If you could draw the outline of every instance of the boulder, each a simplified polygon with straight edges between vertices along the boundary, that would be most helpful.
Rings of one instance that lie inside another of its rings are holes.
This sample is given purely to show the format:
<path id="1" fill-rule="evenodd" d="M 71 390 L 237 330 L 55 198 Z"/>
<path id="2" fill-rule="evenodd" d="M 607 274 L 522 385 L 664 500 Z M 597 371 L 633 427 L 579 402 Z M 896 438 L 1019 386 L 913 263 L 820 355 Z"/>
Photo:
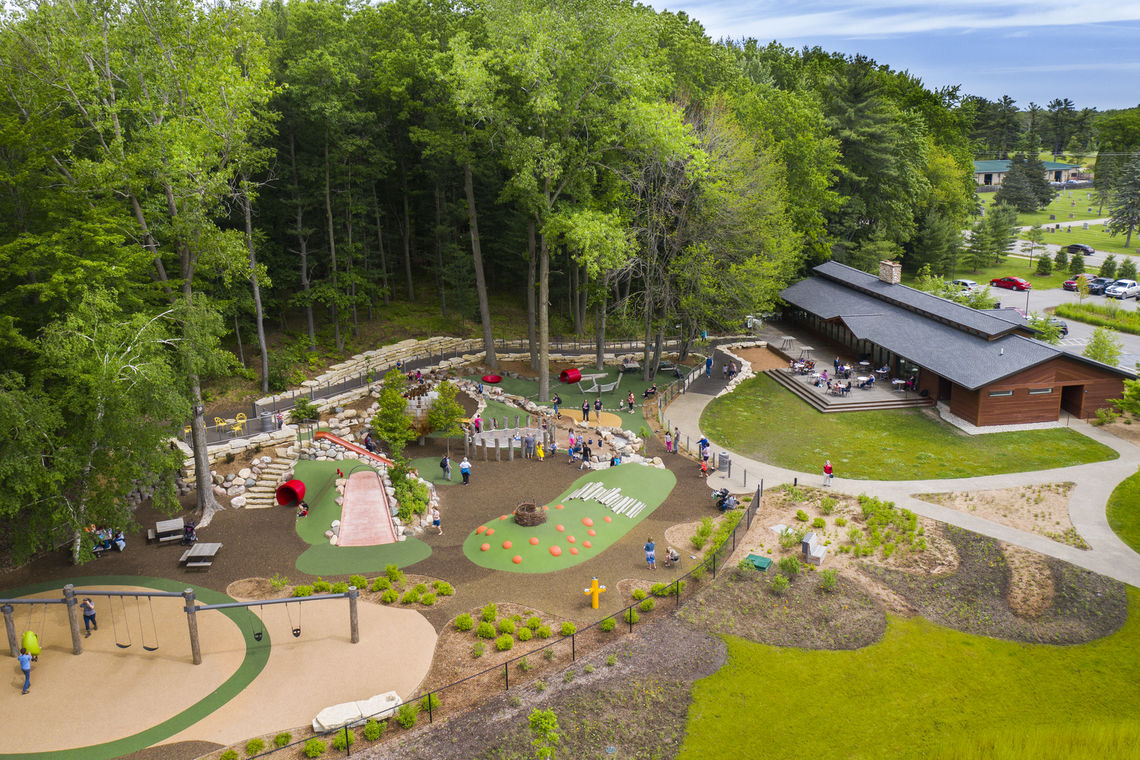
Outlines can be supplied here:
<path id="1" fill-rule="evenodd" d="M 244 481 L 244 485 L 247 489 L 256 486 L 257 481 L 253 478 L 249 478 Z"/>
<path id="2" fill-rule="evenodd" d="M 219 485 L 214 485 L 213 490 L 215 497 L 221 498 L 227 496 L 226 491 L 223 487 Z"/>
<path id="3" fill-rule="evenodd" d="M 234 485 L 226 489 L 226 496 L 238 496 L 246 492 L 246 486 L 239 484 L 238 485 Z"/>
<path id="4" fill-rule="evenodd" d="M 225 476 L 222 484 L 230 484 L 235 478 L 235 474 L 231 473 Z"/>
<path id="5" fill-rule="evenodd" d="M 224 477 L 217 473 L 212 473 L 212 480 L 215 485 L 222 485 L 225 481 Z"/>
<path id="6" fill-rule="evenodd" d="M 247 497 L 244 495 L 239 495 L 231 498 L 231 507 L 236 508 L 245 508 L 247 501 Z"/>
<path id="7" fill-rule="evenodd" d="M 330 545 L 335 546 L 337 546 L 339 541 L 338 537 L 334 534 L 329 540 Z"/>
<path id="8" fill-rule="evenodd" d="M 330 539 L 334 537 L 334 532 L 330 529 L 331 530 L 326 530 L 324 534 L 326 538 Z"/>

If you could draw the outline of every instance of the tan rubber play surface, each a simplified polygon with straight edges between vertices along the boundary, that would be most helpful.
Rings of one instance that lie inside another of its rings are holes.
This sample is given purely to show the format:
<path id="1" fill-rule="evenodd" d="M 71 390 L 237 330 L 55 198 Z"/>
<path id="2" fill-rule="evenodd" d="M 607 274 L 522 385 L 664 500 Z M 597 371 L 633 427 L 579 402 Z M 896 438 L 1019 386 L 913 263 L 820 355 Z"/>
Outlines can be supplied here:
<path id="1" fill-rule="evenodd" d="M 597 427 L 600 425 L 604 427 L 616 427 L 620 428 L 624 426 L 622 418 L 613 413 L 605 411 L 601 412 L 601 419 L 599 424 L 598 413 L 591 410 L 590 417 L 588 424 L 592 427 Z M 580 409 L 568 408 L 563 408 L 560 410 L 563 417 L 568 417 L 579 422 L 582 420 L 582 414 Z"/>
<path id="2" fill-rule="evenodd" d="M 139 612 L 148 647 L 154 644 L 145 598 L 137 609 L 133 597 L 125 600 L 125 616 L 114 602 L 120 642 L 131 641 L 130 649 L 117 648 L 107 599 L 97 598 L 99 630 L 83 640 L 84 654 L 72 655 L 64 605 L 49 605 L 41 639 L 44 651 L 32 668 L 31 693 L 21 696 L 22 676 L 14 659 L 6 657 L 6 688 L 0 690 L 0 710 L 5 717 L 3 753 L 39 752 L 89 746 L 132 735 L 174 716 L 210 694 L 237 670 L 245 655 L 245 639 L 235 623 L 220 613 L 208 611 L 197 615 L 203 659 L 202 665 L 192 665 L 187 625 L 180 598 L 154 599 L 158 651 L 143 651 Z M 403 697 L 412 695 L 430 667 L 437 636 L 433 627 L 418 612 L 359 603 L 361 642 L 353 646 L 349 640 L 348 604 L 342 600 L 306 602 L 300 615 L 301 638 L 293 638 L 289 629 L 297 620 L 296 608 L 291 604 L 292 622 L 282 604 L 263 609 L 267 638 L 254 646 L 273 645 L 266 667 L 243 692 L 199 722 L 165 741 L 200 740 L 227 744 L 260 734 L 309 723 L 320 709 L 335 703 L 363 699 L 392 689 Z M 15 617 L 19 634 L 28 626 L 26 612 Z M 42 607 L 36 609 L 31 627 L 38 632 Z M 34 596 L 59 599 L 55 590 Z M 136 590 L 123 587 L 89 587 L 110 590 Z"/>

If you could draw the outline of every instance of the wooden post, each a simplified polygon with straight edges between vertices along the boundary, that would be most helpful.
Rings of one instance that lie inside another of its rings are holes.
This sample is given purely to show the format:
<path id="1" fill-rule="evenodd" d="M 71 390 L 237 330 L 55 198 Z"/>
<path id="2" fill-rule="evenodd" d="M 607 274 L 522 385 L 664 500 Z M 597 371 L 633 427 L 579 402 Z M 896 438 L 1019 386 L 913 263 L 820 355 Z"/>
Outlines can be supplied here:
<path id="1" fill-rule="evenodd" d="M 350 586 L 347 594 L 349 602 L 350 622 L 350 639 L 351 643 L 356 644 L 360 642 L 358 612 L 358 602 L 359 592 L 355 586 Z"/>
<path id="2" fill-rule="evenodd" d="M 77 602 L 73 584 L 68 584 L 64 586 L 63 591 L 66 602 L 67 611 L 73 647 L 73 653 L 77 655 L 82 654 L 82 640 L 79 629 L 79 617 L 77 608 Z"/>
<path id="3" fill-rule="evenodd" d="M 503 461 L 501 460 L 502 448 L 502 438 L 496 438 L 495 443 L 496 462 Z M 513 448 L 512 450 L 512 459 L 513 457 Z"/>
<path id="4" fill-rule="evenodd" d="M 14 617 L 14 609 L 12 605 L 5 603 L 0 609 L 3 614 L 10 651 L 11 657 L 16 658 L 19 653 L 19 645 L 16 632 Z"/>
<path id="5" fill-rule="evenodd" d="M 196 615 L 197 610 L 195 602 L 195 593 L 192 588 L 188 588 L 183 591 L 183 596 L 185 600 L 185 610 L 187 617 L 193 664 L 200 665 L 202 661 Z"/>

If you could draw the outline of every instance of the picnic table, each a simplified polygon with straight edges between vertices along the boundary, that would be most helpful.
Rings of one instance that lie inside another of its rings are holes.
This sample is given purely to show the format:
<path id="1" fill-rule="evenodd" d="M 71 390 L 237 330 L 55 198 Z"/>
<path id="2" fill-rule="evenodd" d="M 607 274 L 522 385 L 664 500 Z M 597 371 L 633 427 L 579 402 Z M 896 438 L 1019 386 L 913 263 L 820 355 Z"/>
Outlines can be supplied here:
<path id="1" fill-rule="evenodd" d="M 183 518 L 176 518 L 167 520 L 157 521 L 153 530 L 148 532 L 147 541 L 156 541 L 161 544 L 173 541 L 181 541 L 184 533 L 184 522 Z"/>
<path id="2" fill-rule="evenodd" d="M 637 372 L 641 370 L 641 366 L 640 363 L 634 360 L 623 361 L 621 368 L 621 372 Z"/>
<path id="3" fill-rule="evenodd" d="M 208 568 L 212 563 L 217 553 L 224 544 L 220 543 L 199 542 L 195 544 L 184 553 L 180 559 L 180 563 L 184 563 L 187 568 Z"/>

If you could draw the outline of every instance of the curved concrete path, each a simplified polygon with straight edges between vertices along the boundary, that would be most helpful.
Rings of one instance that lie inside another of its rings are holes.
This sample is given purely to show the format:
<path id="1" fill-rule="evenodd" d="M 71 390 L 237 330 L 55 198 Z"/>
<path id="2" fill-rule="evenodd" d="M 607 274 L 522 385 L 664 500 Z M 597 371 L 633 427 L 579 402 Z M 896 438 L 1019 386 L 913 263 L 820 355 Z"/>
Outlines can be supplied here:
<path id="1" fill-rule="evenodd" d="M 855 496 L 863 493 L 888 500 L 922 515 L 1048 555 L 1140 588 L 1140 556 L 1120 540 L 1108 525 L 1105 508 L 1109 495 L 1120 481 L 1135 473 L 1140 465 L 1140 449 L 1082 421 L 1073 420 L 1071 427 L 1117 451 L 1120 457 L 1112 461 L 1028 472 L 963 478 L 898 481 L 855 480 L 836 477 L 832 486 L 836 491 Z M 1012 528 L 966 513 L 913 498 L 911 494 L 1008 488 L 1054 482 L 1074 482 L 1070 496 L 1070 518 L 1077 531 L 1092 549 L 1082 550 L 1054 541 L 1041 535 Z M 743 481 L 741 470 L 748 472 L 748 487 L 753 488 L 762 477 L 766 487 L 797 480 L 807 485 L 822 486 L 822 470 L 814 473 L 797 472 L 754 460 L 723 447 L 732 457 L 732 478 L 720 472 L 709 477 L 709 487 L 740 488 Z M 687 393 L 674 400 L 666 409 L 666 420 L 694 442 L 702 436 L 699 423 L 702 411 L 726 385 L 715 371 L 712 378 L 701 378 L 694 382 Z M 718 355 L 715 370 L 719 370 L 722 355 Z"/>

